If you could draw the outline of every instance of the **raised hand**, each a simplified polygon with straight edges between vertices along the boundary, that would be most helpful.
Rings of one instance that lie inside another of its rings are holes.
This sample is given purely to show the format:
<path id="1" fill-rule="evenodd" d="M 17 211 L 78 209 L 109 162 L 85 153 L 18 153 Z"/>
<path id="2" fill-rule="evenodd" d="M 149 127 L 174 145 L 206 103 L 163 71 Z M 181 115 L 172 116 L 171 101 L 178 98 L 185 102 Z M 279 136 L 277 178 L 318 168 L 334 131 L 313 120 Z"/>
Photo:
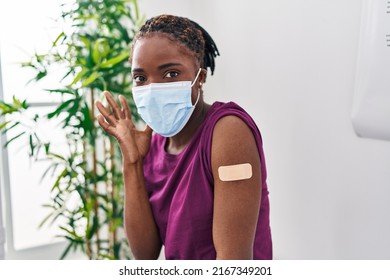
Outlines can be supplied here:
<path id="1" fill-rule="evenodd" d="M 96 101 L 96 105 L 100 113 L 97 117 L 99 124 L 105 131 L 116 138 L 120 145 L 124 160 L 129 160 L 129 163 L 136 163 L 140 161 L 145 157 L 149 150 L 152 133 L 152 129 L 148 126 L 142 131 L 136 129 L 131 117 L 131 112 L 127 102 L 124 96 L 119 96 L 121 107 L 119 107 L 111 94 L 107 90 L 104 94 L 111 108 L 111 114 L 109 111 L 100 101 Z"/>

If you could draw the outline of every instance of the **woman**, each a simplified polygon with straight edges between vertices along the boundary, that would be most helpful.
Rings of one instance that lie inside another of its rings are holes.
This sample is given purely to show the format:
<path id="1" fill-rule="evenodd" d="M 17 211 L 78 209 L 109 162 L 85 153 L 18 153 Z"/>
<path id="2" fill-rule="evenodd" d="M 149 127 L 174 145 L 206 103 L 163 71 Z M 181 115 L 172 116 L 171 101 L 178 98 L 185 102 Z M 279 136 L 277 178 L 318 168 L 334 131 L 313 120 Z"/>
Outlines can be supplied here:
<path id="1" fill-rule="evenodd" d="M 96 105 L 101 113 L 98 117 L 99 126 L 118 140 L 123 155 L 123 172 L 125 188 L 125 208 L 124 219 L 126 234 L 134 256 L 138 259 L 157 259 L 164 244 L 166 259 L 272 259 L 272 246 L 269 222 L 269 206 L 265 164 L 260 134 L 256 125 L 247 113 L 235 103 L 216 102 L 211 105 L 204 102 L 202 87 L 206 80 L 207 68 L 214 72 L 214 58 L 219 54 L 216 45 L 208 33 L 196 23 L 186 18 L 167 15 L 150 18 L 141 28 L 134 40 L 132 51 L 133 96 L 139 113 L 147 125 L 144 131 L 137 130 L 132 122 L 130 110 L 124 96 L 119 97 L 120 107 L 110 93 L 104 93 L 113 113 L 98 101 Z"/>

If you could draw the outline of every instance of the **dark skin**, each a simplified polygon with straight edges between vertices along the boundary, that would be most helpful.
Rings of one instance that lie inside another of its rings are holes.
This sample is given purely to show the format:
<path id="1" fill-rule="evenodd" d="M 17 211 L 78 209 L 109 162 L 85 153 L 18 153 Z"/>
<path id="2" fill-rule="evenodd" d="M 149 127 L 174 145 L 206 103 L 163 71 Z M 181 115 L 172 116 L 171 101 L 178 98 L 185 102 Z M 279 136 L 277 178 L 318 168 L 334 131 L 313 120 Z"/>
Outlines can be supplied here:
<path id="1" fill-rule="evenodd" d="M 254 137 L 250 129 L 240 118 L 233 116 L 228 116 L 219 120 L 214 129 L 212 143 L 211 160 L 214 184 L 213 240 L 217 255 L 217 259 L 253 259 L 253 246 L 261 198 L 261 185 L 260 160 Z M 123 173 L 125 185 L 125 209 L 124 220 L 126 233 L 129 243 L 134 255 L 137 259 L 156 259 L 159 255 L 162 244 L 158 230 L 153 217 L 145 186 L 143 170 L 143 161 L 149 149 L 152 131 L 148 126 L 142 132 L 136 129 L 131 119 L 131 113 L 124 96 L 119 97 L 121 107 L 117 104 L 111 94 L 106 91 L 105 95 L 113 113 L 109 114 L 109 110 L 100 102 L 95 103 L 101 113 L 98 117 L 99 123 L 104 130 L 115 137 L 119 142 L 123 156 Z M 139 39 L 136 43 L 133 50 L 132 66 L 133 76 L 135 86 L 166 82 L 183 81 L 193 81 L 200 67 L 200 63 L 196 59 L 194 54 L 183 45 L 161 34 L 153 34 L 146 38 Z M 191 140 L 196 131 L 202 123 L 211 105 L 204 103 L 202 93 L 202 86 L 206 78 L 206 72 L 203 68 L 192 89 L 192 103 L 194 104 L 200 92 L 199 100 L 190 119 L 184 128 L 175 136 L 168 138 L 166 149 L 167 153 L 176 154 L 181 152 Z M 253 175 L 250 179 L 225 182 L 219 179 L 218 167 L 238 164 L 247 163 L 252 165 Z"/>

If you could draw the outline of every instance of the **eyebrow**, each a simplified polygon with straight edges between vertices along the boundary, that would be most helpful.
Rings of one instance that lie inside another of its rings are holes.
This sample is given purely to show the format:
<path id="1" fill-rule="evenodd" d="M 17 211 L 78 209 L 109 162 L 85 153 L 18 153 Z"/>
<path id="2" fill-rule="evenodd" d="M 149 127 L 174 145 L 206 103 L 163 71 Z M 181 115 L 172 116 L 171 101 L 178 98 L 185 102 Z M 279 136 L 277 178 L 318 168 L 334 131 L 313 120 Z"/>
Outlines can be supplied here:
<path id="1" fill-rule="evenodd" d="M 159 71 L 160 70 L 163 70 L 170 67 L 175 66 L 182 66 L 182 64 L 178 63 L 165 63 L 167 64 L 163 64 L 157 67 Z M 134 68 L 133 67 L 132 72 L 138 72 L 136 73 L 145 72 L 143 68 Z"/>
<path id="2" fill-rule="evenodd" d="M 161 70 L 174 66 L 182 66 L 182 64 L 178 63 L 168 63 L 158 66 L 158 69 Z"/>
<path id="3" fill-rule="evenodd" d="M 133 67 L 132 72 L 139 72 L 137 73 L 141 72 L 144 72 L 144 69 L 140 68 L 134 68 Z"/>

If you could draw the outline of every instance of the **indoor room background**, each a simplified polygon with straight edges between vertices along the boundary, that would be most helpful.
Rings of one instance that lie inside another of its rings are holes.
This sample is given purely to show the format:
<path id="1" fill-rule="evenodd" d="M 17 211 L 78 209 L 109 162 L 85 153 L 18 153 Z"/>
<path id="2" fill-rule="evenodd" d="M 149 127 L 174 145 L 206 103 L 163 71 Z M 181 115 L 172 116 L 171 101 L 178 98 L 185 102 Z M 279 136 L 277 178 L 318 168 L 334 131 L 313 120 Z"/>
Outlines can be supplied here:
<path id="1" fill-rule="evenodd" d="M 164 13 L 188 17 L 197 22 L 209 32 L 218 46 L 221 56 L 217 58 L 214 76 L 208 76 L 204 93 L 206 101 L 234 101 L 247 110 L 255 120 L 262 134 L 267 167 L 271 209 L 271 224 L 275 259 L 390 259 L 390 141 L 358 137 L 353 128 L 351 117 L 353 103 L 363 0 L 240 0 L 167 0 L 163 1 L 139 0 L 140 10 L 147 18 Z M 58 258 L 63 243 L 51 245 L 43 244 L 29 249 L 10 251 L 5 258 Z M 4 185 L 10 181 L 2 179 L 3 224 L 10 209 L 10 197 L 4 194 Z M 21 20 L 20 25 L 28 24 Z"/>

